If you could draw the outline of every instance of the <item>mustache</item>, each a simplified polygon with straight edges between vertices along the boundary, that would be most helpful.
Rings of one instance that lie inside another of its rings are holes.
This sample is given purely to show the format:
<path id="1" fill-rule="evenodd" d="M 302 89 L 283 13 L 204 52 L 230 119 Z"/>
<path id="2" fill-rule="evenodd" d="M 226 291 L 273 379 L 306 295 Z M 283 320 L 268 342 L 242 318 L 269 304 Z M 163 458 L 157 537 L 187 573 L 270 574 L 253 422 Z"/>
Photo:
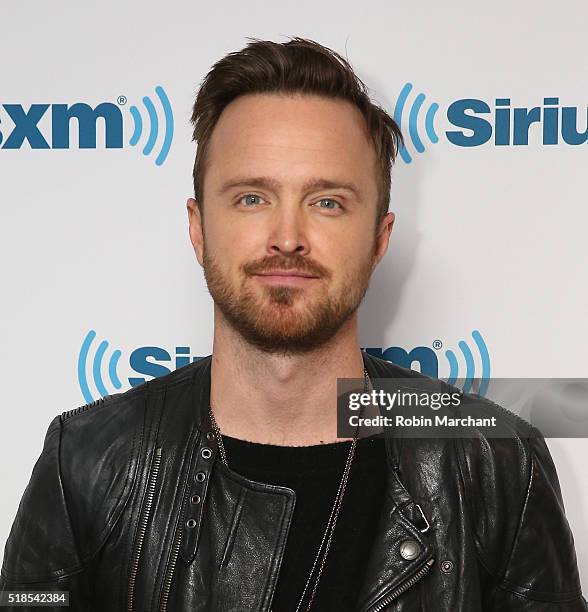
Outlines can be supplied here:
<path id="1" fill-rule="evenodd" d="M 302 273 L 322 278 L 330 278 L 331 274 L 329 270 L 317 262 L 306 257 L 298 255 L 294 255 L 286 257 L 282 255 L 265 258 L 244 264 L 241 269 L 248 275 L 252 275 L 270 272 L 274 270 L 295 270 Z"/>

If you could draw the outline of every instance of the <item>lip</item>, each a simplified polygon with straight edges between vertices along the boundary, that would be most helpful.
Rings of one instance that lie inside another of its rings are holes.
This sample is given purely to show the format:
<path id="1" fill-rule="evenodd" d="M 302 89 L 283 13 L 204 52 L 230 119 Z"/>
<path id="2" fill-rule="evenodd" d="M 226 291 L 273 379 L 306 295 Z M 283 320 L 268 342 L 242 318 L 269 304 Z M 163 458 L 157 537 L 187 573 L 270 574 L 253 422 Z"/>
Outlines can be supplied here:
<path id="1" fill-rule="evenodd" d="M 305 285 L 310 281 L 318 279 L 318 277 L 295 271 L 272 271 L 254 275 L 257 277 L 263 282 L 267 284 L 278 285 L 301 286 Z"/>
<path id="2" fill-rule="evenodd" d="M 274 270 L 274 271 L 259 273 L 258 276 L 274 276 L 289 277 L 312 278 L 318 278 L 312 275 L 301 272 L 290 270 L 280 271 L 282 270 Z"/>

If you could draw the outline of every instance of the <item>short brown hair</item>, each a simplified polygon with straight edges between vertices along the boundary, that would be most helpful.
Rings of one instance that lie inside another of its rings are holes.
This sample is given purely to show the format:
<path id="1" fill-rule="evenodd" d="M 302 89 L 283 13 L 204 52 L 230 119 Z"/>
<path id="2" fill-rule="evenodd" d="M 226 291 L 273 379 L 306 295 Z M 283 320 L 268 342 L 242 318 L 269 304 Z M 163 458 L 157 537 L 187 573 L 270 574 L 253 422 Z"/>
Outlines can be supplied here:
<path id="1" fill-rule="evenodd" d="M 194 194 L 202 215 L 203 184 L 208 146 L 212 132 L 224 108 L 239 96 L 255 93 L 284 93 L 316 95 L 349 101 L 360 110 L 365 119 L 368 133 L 375 147 L 378 161 L 378 200 L 376 222 L 380 221 L 387 212 L 390 194 L 391 167 L 403 142 L 400 128 L 389 114 L 370 100 L 367 88 L 354 72 L 349 62 L 336 52 L 314 41 L 297 37 L 283 43 L 254 39 L 242 50 L 230 53 L 215 63 L 202 82 L 194 103 L 191 121 L 194 126 L 193 139 L 198 145 L 193 172 Z"/>

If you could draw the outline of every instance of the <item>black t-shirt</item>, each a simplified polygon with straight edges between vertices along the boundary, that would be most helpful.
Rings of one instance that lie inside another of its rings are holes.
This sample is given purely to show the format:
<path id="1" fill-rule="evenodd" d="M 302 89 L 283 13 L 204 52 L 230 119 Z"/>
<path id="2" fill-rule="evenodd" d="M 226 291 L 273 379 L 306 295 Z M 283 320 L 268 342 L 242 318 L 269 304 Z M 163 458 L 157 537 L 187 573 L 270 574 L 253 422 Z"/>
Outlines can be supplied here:
<path id="1" fill-rule="evenodd" d="M 254 443 L 222 435 L 230 469 L 252 480 L 292 488 L 296 494 L 295 508 L 272 605 L 272 612 L 295 612 L 323 537 L 345 466 L 351 443 L 347 441 L 302 447 L 288 447 Z M 311 609 L 322 612 L 344 612 L 354 610 L 379 521 L 386 480 L 386 461 L 384 439 L 381 434 L 358 439 L 345 492 L 331 544 Z M 316 569 L 303 603 L 307 604 L 316 576 Z"/>

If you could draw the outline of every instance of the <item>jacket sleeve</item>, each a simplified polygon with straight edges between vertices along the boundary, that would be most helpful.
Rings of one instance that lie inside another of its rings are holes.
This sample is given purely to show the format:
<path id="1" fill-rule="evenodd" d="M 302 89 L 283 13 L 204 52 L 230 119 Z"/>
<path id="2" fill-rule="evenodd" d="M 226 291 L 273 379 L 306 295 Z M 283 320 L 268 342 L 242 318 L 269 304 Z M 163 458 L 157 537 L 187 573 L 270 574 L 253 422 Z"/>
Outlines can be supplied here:
<path id="1" fill-rule="evenodd" d="M 491 596 L 490 612 L 588 612 L 586 600 L 582 597 L 573 538 L 565 513 L 562 496 L 555 466 L 543 437 L 535 429 L 536 435 L 525 440 L 526 452 L 518 473 L 524 476 L 524 494 L 520 503 L 510 509 L 516 518 L 513 524 L 512 537 L 506 540 L 505 562 L 495 576 L 494 585 Z M 516 466 L 510 466 L 512 471 L 503 473 L 503 477 L 512 479 L 517 472 Z"/>
<path id="2" fill-rule="evenodd" d="M 78 555 L 69 515 L 61 476 L 60 455 L 62 425 L 60 414 L 50 422 L 45 438 L 43 449 L 33 469 L 31 477 L 22 497 L 5 547 L 0 579 L 0 591 L 69 591 L 69 609 L 76 612 L 89 609 L 87 602 L 87 575 Z M 20 605 L 16 607 L 6 607 L 1 609 L 18 611 L 39 609 Z M 63 607 L 44 607 L 44 609 L 63 610 Z"/>

